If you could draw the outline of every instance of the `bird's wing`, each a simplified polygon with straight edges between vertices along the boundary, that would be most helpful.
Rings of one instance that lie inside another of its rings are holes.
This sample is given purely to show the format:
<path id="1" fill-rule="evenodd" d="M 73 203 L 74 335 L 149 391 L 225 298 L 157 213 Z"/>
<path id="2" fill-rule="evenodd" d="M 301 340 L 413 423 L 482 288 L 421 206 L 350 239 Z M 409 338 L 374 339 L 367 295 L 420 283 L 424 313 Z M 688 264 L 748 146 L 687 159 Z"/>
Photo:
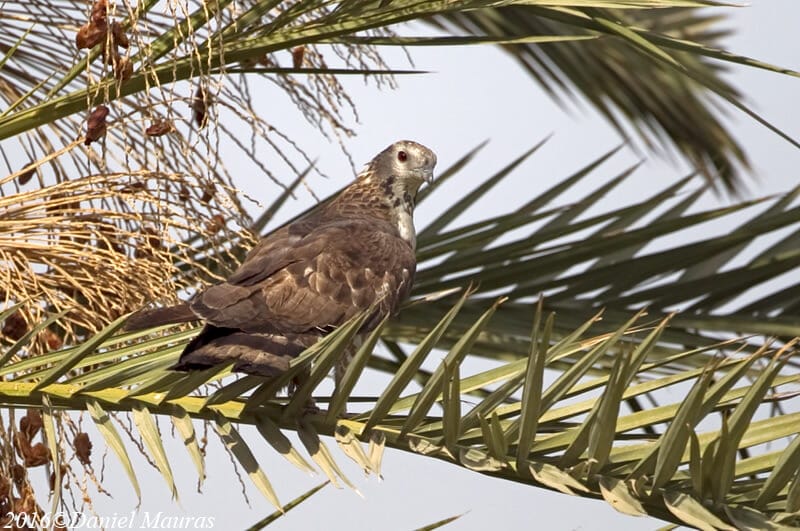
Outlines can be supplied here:
<path id="1" fill-rule="evenodd" d="M 408 243 L 401 239 L 391 225 L 369 220 L 343 220 L 318 226 L 302 236 L 288 232 L 273 243 L 254 250 L 242 265 L 226 283 L 211 287 L 192 301 L 192 310 L 213 326 L 263 333 L 301 333 L 311 330 L 323 330 L 341 325 L 359 312 L 376 305 L 378 318 L 392 313 L 409 292 L 415 269 L 415 255 Z"/>

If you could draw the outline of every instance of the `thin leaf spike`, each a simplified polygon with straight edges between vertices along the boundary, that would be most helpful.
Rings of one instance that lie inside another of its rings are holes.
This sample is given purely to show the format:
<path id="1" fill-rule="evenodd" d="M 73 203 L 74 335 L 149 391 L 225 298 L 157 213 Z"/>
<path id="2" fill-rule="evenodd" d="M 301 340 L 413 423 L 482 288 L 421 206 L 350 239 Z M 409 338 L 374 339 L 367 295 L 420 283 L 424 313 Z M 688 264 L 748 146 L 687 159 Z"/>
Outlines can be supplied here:
<path id="1" fill-rule="evenodd" d="M 464 167 L 488 144 L 489 140 L 485 140 L 473 148 L 443 171 L 437 175 L 437 178 L 428 186 L 418 192 L 416 204 L 421 204 L 435 189 L 439 187 L 451 177 L 456 174 Z M 421 233 L 418 237 L 418 244 L 420 240 Z"/>
<path id="2" fill-rule="evenodd" d="M 293 396 L 283 412 L 283 419 L 297 418 L 303 408 L 308 406 L 312 393 L 317 386 L 328 374 L 347 349 L 352 348 L 352 341 L 369 314 L 363 311 L 334 332 L 323 339 L 325 343 L 320 349 L 309 375 L 298 389 L 294 391 Z"/>
<path id="3" fill-rule="evenodd" d="M 728 436 L 722 441 L 715 459 L 715 467 L 718 471 L 716 487 L 713 493 L 715 501 L 722 502 L 728 493 L 733 482 L 736 458 L 739 448 L 739 444 L 746 432 L 758 407 L 763 403 L 763 399 L 788 358 L 784 354 L 792 349 L 797 340 L 792 340 L 779 350 L 757 379 L 748 389 L 747 393 L 733 411 L 726 423 L 728 427 Z"/>
<path id="4" fill-rule="evenodd" d="M 454 203 L 426 226 L 419 234 L 420 239 L 433 235 L 440 231 L 463 212 L 466 209 L 473 204 L 512 172 L 517 167 L 541 147 L 548 139 L 547 137 L 532 147 L 494 175 L 484 180 L 480 185 L 470 192 Z"/>
<path id="5" fill-rule="evenodd" d="M 702 454 L 699 439 L 694 430 L 691 430 L 689 443 L 690 445 L 690 458 L 688 470 L 691 480 L 692 491 L 695 497 L 702 499 L 704 495 L 705 488 L 704 483 L 703 471 Z"/>
<path id="6" fill-rule="evenodd" d="M 686 397 L 682 402 L 675 416 L 667 428 L 666 432 L 660 438 L 654 450 L 657 450 L 653 484 L 654 489 L 660 488 L 672 478 L 680 463 L 690 436 L 695 425 L 701 419 L 700 412 L 703 397 L 707 390 L 714 373 L 713 370 L 706 370 L 701 377 L 697 379 Z"/>
<path id="7" fill-rule="evenodd" d="M 369 440 L 368 455 L 370 460 L 372 472 L 382 480 L 381 468 L 386 442 L 386 437 L 384 433 L 373 429 L 370 434 Z"/>
<path id="8" fill-rule="evenodd" d="M 645 310 L 641 310 L 606 339 L 598 344 L 591 350 L 577 361 L 551 384 L 543 394 L 540 410 L 544 411 L 560 400 L 577 383 L 580 378 L 594 366 L 597 360 L 607 352 L 610 347 L 616 344 L 641 316 L 645 314 Z"/>
<path id="9" fill-rule="evenodd" d="M 274 490 L 266 475 L 258 463 L 249 447 L 241 436 L 228 419 L 218 413 L 215 416 L 214 428 L 229 451 L 237 460 L 251 479 L 253 483 L 264 496 L 269 501 L 280 511 L 282 511 L 282 507 Z"/>
<path id="10" fill-rule="evenodd" d="M 436 370 L 417 397 L 401 429 L 401 437 L 412 431 L 428 412 L 437 398 L 441 393 L 443 379 L 446 365 L 459 364 L 468 353 L 478 336 L 485 327 L 499 306 L 506 299 L 498 299 L 465 333 L 456 343 Z"/>
<path id="11" fill-rule="evenodd" d="M 344 453 L 359 466 L 360 466 L 367 476 L 373 472 L 371 461 L 366 454 L 360 442 L 354 433 L 345 423 L 339 422 L 336 426 L 334 433 L 334 437 L 337 443 Z"/>
<path id="12" fill-rule="evenodd" d="M 206 478 L 205 465 L 203 454 L 199 446 L 196 433 L 191 419 L 185 409 L 179 406 L 175 405 L 171 417 L 172 422 L 180 435 L 194 465 L 198 474 L 198 487 L 200 487 Z"/>
<path id="13" fill-rule="evenodd" d="M 795 513 L 800 511 L 800 472 L 797 472 L 788 489 L 786 503 L 786 511 L 790 513 Z"/>
<path id="14" fill-rule="evenodd" d="M 633 516 L 639 516 L 648 515 L 647 511 L 639 500 L 632 494 L 625 481 L 607 476 L 602 476 L 598 481 L 601 493 L 606 502 L 621 513 Z"/>
<path id="15" fill-rule="evenodd" d="M 301 442 L 304 446 L 313 460 L 320 468 L 330 481 L 336 488 L 340 488 L 339 479 L 355 492 L 360 495 L 360 493 L 353 483 L 346 477 L 332 456 L 331 452 L 320 438 L 313 425 L 306 420 L 302 418 L 298 420 L 297 429 L 297 433 Z"/>
<path id="16" fill-rule="evenodd" d="M 334 422 L 339 415 L 344 412 L 350 395 L 353 389 L 365 367 L 388 321 L 388 317 L 385 317 L 371 333 L 361 345 L 349 363 L 345 372 L 341 379 L 337 384 L 328 409 L 327 422 Z"/>
<path id="17" fill-rule="evenodd" d="M 280 454 L 288 461 L 306 473 L 312 474 L 316 472 L 313 466 L 306 461 L 292 445 L 288 438 L 282 433 L 277 425 L 268 416 L 261 414 L 256 414 L 255 419 L 257 429 L 264 439 Z"/>
<path id="18" fill-rule="evenodd" d="M 25 31 L 16 41 L 13 45 L 9 47 L 3 56 L 0 60 L 0 71 L 10 58 L 11 59 L 18 49 L 23 43 L 28 36 L 35 27 L 37 23 L 32 23 Z M 0 323 L 3 319 L 0 314 Z"/>
<path id="19" fill-rule="evenodd" d="M 134 422 L 159 471 L 162 475 L 171 491 L 172 498 L 178 500 L 178 492 L 170 464 L 161 440 L 161 436 L 154 418 L 146 407 L 139 405 L 132 408 L 132 414 Z"/>
<path id="20" fill-rule="evenodd" d="M 474 428 L 479 423 L 479 419 L 485 417 L 489 416 L 500 406 L 515 400 L 512 396 L 519 388 L 522 385 L 525 375 L 521 369 L 508 375 L 506 381 L 496 389 L 486 396 L 460 419 L 461 432 Z M 516 437 L 516 429 L 517 425 L 515 421 L 509 427 L 509 433 L 513 433 Z M 462 386 L 465 388 L 474 376 L 462 380 Z M 519 363 L 513 362 L 514 366 Z"/>
<path id="21" fill-rule="evenodd" d="M 497 459 L 505 463 L 508 461 L 507 457 L 509 453 L 508 440 L 507 434 L 504 429 L 500 418 L 496 412 L 493 412 L 490 418 L 489 424 L 491 432 L 492 447 L 496 449 L 497 453 L 496 458 Z"/>
<path id="22" fill-rule="evenodd" d="M 461 433 L 460 373 L 458 364 L 448 366 L 445 360 L 445 367 L 444 376 L 442 380 L 442 405 L 443 411 L 442 424 L 444 435 L 445 446 L 453 452 L 455 449 Z"/>
<path id="23" fill-rule="evenodd" d="M 247 528 L 247 531 L 259 531 L 265 528 L 278 519 L 284 516 L 289 511 L 307 500 L 330 483 L 330 481 L 326 481 L 309 490 L 286 504 L 279 510 L 274 512 Z"/>
<path id="24" fill-rule="evenodd" d="M 141 492 L 139 484 L 131 462 L 122 440 L 111 418 L 98 402 L 93 400 L 89 400 L 86 405 L 89 413 L 107 444 L 117 456 L 136 493 L 139 504 L 141 503 Z"/>
<path id="25" fill-rule="evenodd" d="M 457 302 L 419 343 L 412 354 L 408 356 L 394 376 L 376 403 L 366 423 L 364 430 L 368 431 L 386 417 L 402 392 L 413 378 L 427 356 L 436 345 L 462 307 L 469 296 L 473 293 L 472 289 L 467 289 L 462 295 Z"/>
<path id="26" fill-rule="evenodd" d="M 530 473 L 536 481 L 550 488 L 566 494 L 573 495 L 577 492 L 590 492 L 589 488 L 567 472 L 558 467 L 548 463 L 543 463 L 535 462 L 530 464 Z"/>
<path id="27" fill-rule="evenodd" d="M 552 313 L 548 316 L 544 331 L 540 338 L 539 330 L 543 311 L 543 298 L 540 297 L 536 309 L 530 343 L 530 350 L 526 367 L 526 373 L 521 401 L 520 425 L 516 459 L 516 463 L 518 472 L 527 474 L 529 470 L 526 464 L 535 437 L 538 423 L 543 386 L 543 379 L 549 345 L 549 338 L 554 322 L 554 317 Z"/>
<path id="28" fill-rule="evenodd" d="M 36 384 L 35 389 L 39 390 L 56 381 L 70 370 L 85 357 L 94 352 L 97 347 L 101 344 L 126 322 L 129 314 L 125 314 L 114 321 L 74 350 L 69 356 L 44 374 Z"/>
<path id="29" fill-rule="evenodd" d="M 724 522 L 717 516 L 709 510 L 700 502 L 688 494 L 672 491 L 668 491 L 663 494 L 665 503 L 669 511 L 671 512 L 683 522 L 688 525 L 704 531 L 714 531 L 718 530 L 729 531 L 737 531 L 734 527 Z"/>
<path id="30" fill-rule="evenodd" d="M 246 375 L 220 388 L 208 397 L 205 404 L 207 406 L 224 403 L 244 395 L 252 389 L 264 383 L 265 377 L 254 375 Z"/>
<path id="31" fill-rule="evenodd" d="M 791 480 L 793 475 L 800 476 L 800 433 L 798 433 L 789 445 L 785 448 L 766 481 L 759 491 L 758 496 L 753 505 L 758 509 L 762 509 L 769 503 L 775 501 L 779 493 Z"/>
<path id="32" fill-rule="evenodd" d="M 587 451 L 589 463 L 589 474 L 598 471 L 605 465 L 615 440 L 617 420 L 623 393 L 627 387 L 627 376 L 629 372 L 632 354 L 627 352 L 617 357 L 611 372 L 611 376 L 605 390 L 596 406 L 598 413 L 591 426 Z"/>
<path id="33" fill-rule="evenodd" d="M 32 328 L 19 339 L 0 356 L 0 367 L 4 367 L 11 360 L 43 330 L 71 311 L 68 309 L 50 316 L 45 320 Z M 6 317 L 14 313 L 22 304 L 16 304 L 0 314 L 0 322 L 4 322 Z"/>
<path id="34" fill-rule="evenodd" d="M 49 450 L 53 469 L 53 485 L 52 500 L 50 512 L 51 521 L 55 517 L 60 505 L 63 484 L 61 468 L 61 459 L 58 447 L 58 443 L 52 405 L 48 396 L 43 394 L 43 404 L 42 413 L 44 438 Z"/>
<path id="35" fill-rule="evenodd" d="M 308 175 L 314 167 L 316 163 L 312 163 L 296 177 L 259 217 L 252 225 L 251 230 L 256 233 L 260 233 L 272 219 L 289 198 L 294 196 L 294 192 L 299 185 Z"/>

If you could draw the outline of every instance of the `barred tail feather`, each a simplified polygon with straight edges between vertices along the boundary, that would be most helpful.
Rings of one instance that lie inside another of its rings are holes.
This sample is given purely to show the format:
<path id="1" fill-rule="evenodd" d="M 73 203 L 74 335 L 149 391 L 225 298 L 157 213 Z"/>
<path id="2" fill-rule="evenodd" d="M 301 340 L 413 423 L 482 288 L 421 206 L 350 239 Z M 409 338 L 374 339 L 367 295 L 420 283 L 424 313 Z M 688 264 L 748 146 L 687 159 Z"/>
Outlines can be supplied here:
<path id="1" fill-rule="evenodd" d="M 185 348 L 178 362 L 170 369 L 183 371 L 198 370 L 233 362 L 233 371 L 268 377 L 274 377 L 288 370 L 290 361 L 319 339 L 318 334 L 274 334 L 248 333 L 233 329 L 207 325 Z"/>

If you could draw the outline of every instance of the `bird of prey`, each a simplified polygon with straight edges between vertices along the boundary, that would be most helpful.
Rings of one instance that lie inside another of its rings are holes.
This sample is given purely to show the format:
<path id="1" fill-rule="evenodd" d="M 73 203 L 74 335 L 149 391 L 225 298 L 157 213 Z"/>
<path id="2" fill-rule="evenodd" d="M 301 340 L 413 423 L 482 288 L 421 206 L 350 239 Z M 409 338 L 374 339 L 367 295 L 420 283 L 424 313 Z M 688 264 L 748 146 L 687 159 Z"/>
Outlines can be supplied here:
<path id="1" fill-rule="evenodd" d="M 302 217 L 266 236 L 251 250 L 237 270 L 224 282 L 207 288 L 184 304 L 136 313 L 127 322 L 127 330 L 137 330 L 167 324 L 202 320 L 206 326 L 187 346 L 174 369 L 195 370 L 232 362 L 235 371 L 265 376 L 275 376 L 287 370 L 291 359 L 360 312 L 372 310 L 358 334 L 365 334 L 376 327 L 383 318 L 396 312 L 399 305 L 410 293 L 416 267 L 413 213 L 417 191 L 424 181 L 432 182 L 436 156 L 429 148 L 408 140 L 394 143 L 380 153 L 331 201 L 318 206 Z M 349 355 L 334 369 L 337 385 L 349 360 Z"/>

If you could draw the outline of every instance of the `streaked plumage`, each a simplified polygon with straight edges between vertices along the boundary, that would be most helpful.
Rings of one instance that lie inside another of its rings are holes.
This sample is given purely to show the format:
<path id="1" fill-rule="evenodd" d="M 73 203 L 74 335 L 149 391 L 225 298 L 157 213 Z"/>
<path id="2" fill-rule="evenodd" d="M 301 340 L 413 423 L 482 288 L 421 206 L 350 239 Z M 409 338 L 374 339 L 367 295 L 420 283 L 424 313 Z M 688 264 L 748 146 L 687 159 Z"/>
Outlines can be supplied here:
<path id="1" fill-rule="evenodd" d="M 199 369 L 234 361 L 234 370 L 271 377 L 286 370 L 291 359 L 325 335 L 363 310 L 375 308 L 360 332 L 370 332 L 386 315 L 393 314 L 410 292 L 416 267 L 415 251 L 416 241 L 412 219 L 416 193 L 422 182 L 431 180 L 437 157 L 427 148 L 412 141 L 400 141 L 393 144 L 376 156 L 347 188 L 329 203 L 321 205 L 296 221 L 282 227 L 260 241 L 226 282 L 209 287 L 188 302 L 172 307 L 141 312 L 131 317 L 127 329 L 139 329 L 171 323 L 204 320 L 205 328 L 186 347 L 175 368 L 181 370 Z M 337 382 L 345 364 L 337 366 Z"/>

